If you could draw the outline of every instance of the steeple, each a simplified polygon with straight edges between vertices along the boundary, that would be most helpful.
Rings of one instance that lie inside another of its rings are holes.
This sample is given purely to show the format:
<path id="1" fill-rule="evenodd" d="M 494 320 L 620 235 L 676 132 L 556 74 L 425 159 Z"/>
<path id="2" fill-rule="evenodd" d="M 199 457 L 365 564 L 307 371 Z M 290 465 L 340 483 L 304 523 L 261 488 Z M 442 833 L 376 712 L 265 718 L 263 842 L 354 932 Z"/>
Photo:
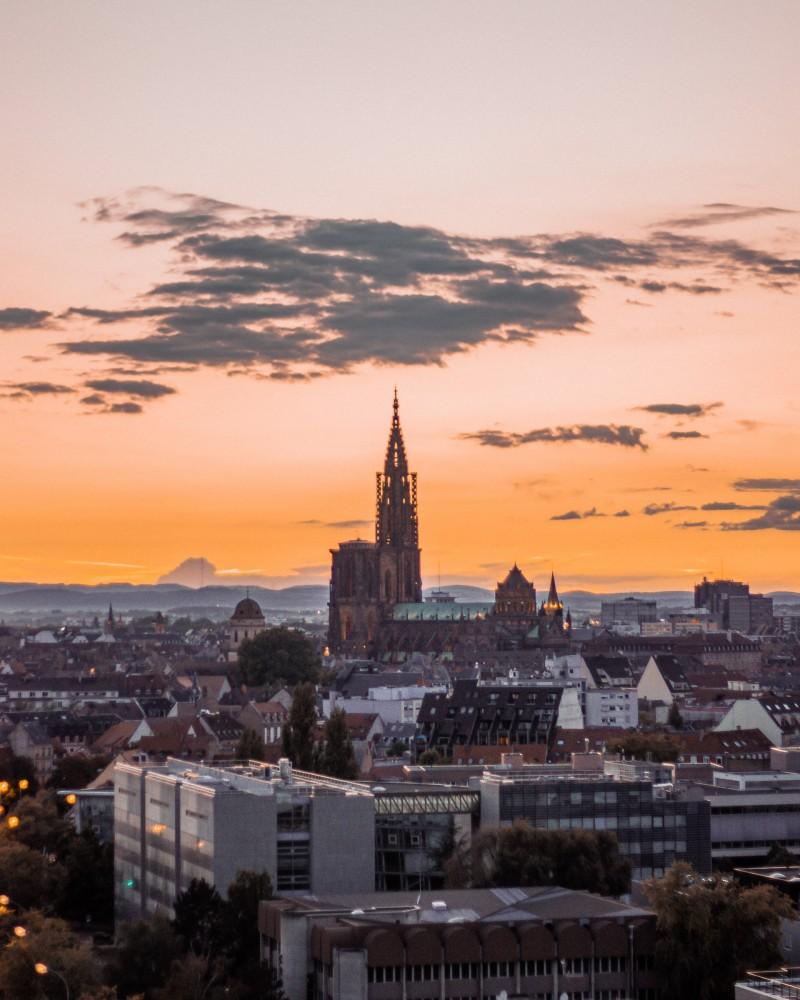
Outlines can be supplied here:
<path id="1" fill-rule="evenodd" d="M 544 605 L 545 612 L 552 613 L 563 611 L 563 605 L 559 598 L 555 581 L 554 572 L 551 572 L 551 578 L 548 597 Z"/>
<path id="2" fill-rule="evenodd" d="M 416 473 L 410 473 L 399 417 L 399 400 L 395 388 L 393 403 L 393 412 L 383 473 L 378 473 L 376 480 L 376 542 L 380 545 L 398 547 L 418 547 L 418 527 Z"/>

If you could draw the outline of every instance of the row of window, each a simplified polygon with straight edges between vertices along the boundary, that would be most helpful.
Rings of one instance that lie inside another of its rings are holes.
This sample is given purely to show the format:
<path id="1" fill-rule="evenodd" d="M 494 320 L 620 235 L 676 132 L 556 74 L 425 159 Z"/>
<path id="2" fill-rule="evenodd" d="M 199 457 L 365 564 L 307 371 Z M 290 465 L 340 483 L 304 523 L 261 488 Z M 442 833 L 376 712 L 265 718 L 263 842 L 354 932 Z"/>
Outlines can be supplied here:
<path id="1" fill-rule="evenodd" d="M 516 978 L 518 964 L 520 976 L 524 977 L 553 975 L 555 960 L 537 959 L 520 961 L 492 961 L 480 963 L 446 963 L 442 966 L 431 964 L 404 966 L 367 966 L 368 982 L 374 984 L 402 982 L 404 971 L 406 982 L 438 981 L 443 967 L 445 981 L 466 979 L 477 980 L 480 973 L 483 979 L 506 978 Z M 593 967 L 596 973 L 623 973 L 627 966 L 626 959 L 621 956 L 599 956 L 594 959 L 587 957 L 562 959 L 559 964 L 561 973 L 566 976 L 575 975 L 590 975 Z M 652 966 L 637 962 L 638 969 Z M 649 960 L 651 956 L 640 956 Z"/>

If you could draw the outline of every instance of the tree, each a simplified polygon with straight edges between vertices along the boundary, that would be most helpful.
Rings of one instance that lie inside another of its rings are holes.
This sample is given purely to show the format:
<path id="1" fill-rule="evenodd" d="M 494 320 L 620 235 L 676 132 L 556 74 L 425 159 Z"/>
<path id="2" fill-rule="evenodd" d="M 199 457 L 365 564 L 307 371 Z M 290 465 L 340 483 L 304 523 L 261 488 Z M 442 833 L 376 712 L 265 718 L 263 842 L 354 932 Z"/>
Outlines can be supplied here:
<path id="1" fill-rule="evenodd" d="M 169 921 L 165 916 L 158 914 L 148 920 L 140 920 L 124 925 L 118 935 L 118 944 L 114 954 L 106 969 L 106 980 L 117 987 L 120 997 L 128 997 L 135 993 L 145 994 L 149 997 L 155 989 L 163 985 L 169 976 L 172 963 L 182 955 L 182 946 Z"/>
<path id="2" fill-rule="evenodd" d="M 90 829 L 71 837 L 60 859 L 67 875 L 57 905 L 58 914 L 68 920 L 108 925 L 113 925 L 114 875 L 113 844 L 100 844 L 93 831 Z"/>
<path id="3" fill-rule="evenodd" d="M 78 789 L 85 788 L 110 762 L 110 757 L 101 755 L 89 756 L 76 754 L 63 757 L 56 764 L 48 779 L 47 786 L 54 789 Z"/>
<path id="4" fill-rule="evenodd" d="M 664 995 L 671 997 L 692 997 L 698 1000 L 729 1000 L 733 995 L 735 982 L 749 970 L 771 968 L 781 960 L 779 947 L 782 919 L 793 919 L 794 913 L 790 900 L 771 886 L 743 887 L 730 877 L 718 874 L 705 878 L 701 877 L 687 863 L 676 863 L 663 878 L 645 883 L 645 890 L 650 906 L 655 910 L 660 938 L 655 951 Z"/>
<path id="5" fill-rule="evenodd" d="M 267 871 L 257 872 L 240 870 L 228 889 L 225 907 L 225 924 L 228 936 L 225 952 L 225 959 L 228 973 L 246 986 L 257 991 L 265 976 L 265 971 L 260 962 L 259 945 L 258 913 L 260 901 L 271 898 L 273 894 L 271 879 Z"/>
<path id="6" fill-rule="evenodd" d="M 23 938 L 12 936 L 4 948 L 0 949 L 0 982 L 3 996 L 17 1000 L 38 1000 L 43 997 L 53 1000 L 64 1000 L 64 985 L 55 975 L 38 975 L 34 967 L 36 963 L 42 963 L 61 974 L 68 984 L 71 996 L 77 996 L 83 991 L 97 985 L 98 977 L 89 946 L 71 931 L 67 923 L 57 918 L 47 917 L 34 909 L 25 914 L 24 923 L 27 933 Z"/>
<path id="7" fill-rule="evenodd" d="M 671 735 L 660 733 L 634 732 L 625 733 L 625 735 L 610 742 L 608 748 L 611 752 L 620 753 L 632 758 L 643 760 L 649 759 L 657 762 L 676 761 L 681 751 L 681 745 L 678 739 Z"/>
<path id="8" fill-rule="evenodd" d="M 509 828 L 488 828 L 477 834 L 468 847 L 458 844 L 444 866 L 449 887 L 506 887 L 552 885 L 613 896 L 621 895 L 630 889 L 630 863 L 619 854 L 616 837 L 607 831 L 569 830 L 546 830 L 535 828 L 525 822 L 517 821 Z"/>
<path id="9" fill-rule="evenodd" d="M 667 721 L 669 726 L 673 729 L 678 730 L 682 730 L 684 725 L 683 717 L 676 702 L 673 701 L 668 714 Z"/>
<path id="10" fill-rule="evenodd" d="M 183 942 L 185 948 L 197 955 L 213 956 L 220 950 L 224 940 L 225 928 L 224 903 L 216 889 L 204 880 L 195 878 L 191 880 L 188 888 L 177 896 L 174 905 L 174 917 L 172 925 L 175 932 Z"/>
<path id="11" fill-rule="evenodd" d="M 235 756 L 240 760 L 250 760 L 263 761 L 265 754 L 265 745 L 262 737 L 254 729 L 246 728 L 243 732 L 238 743 Z"/>
<path id="12" fill-rule="evenodd" d="M 390 745 L 386 750 L 385 753 L 387 757 L 399 757 L 404 755 L 408 748 L 402 740 L 394 739 Z"/>
<path id="13" fill-rule="evenodd" d="M 17 905 L 26 908 L 35 908 L 52 911 L 57 899 L 61 898 L 67 875 L 64 867 L 57 862 L 52 862 L 48 856 L 10 838 L 0 838 L 0 892 L 11 897 Z"/>
<path id="14" fill-rule="evenodd" d="M 61 816 L 57 807 L 55 794 L 51 791 L 39 791 L 36 796 L 26 796 L 20 799 L 13 811 L 13 815 L 20 821 L 12 831 L 5 827 L 5 835 L 18 842 L 38 851 L 60 855 L 75 833 L 73 825 Z"/>
<path id="15" fill-rule="evenodd" d="M 0 794 L 0 799 L 5 806 L 20 794 L 20 782 L 26 782 L 25 794 L 35 795 L 38 790 L 39 785 L 35 772 L 33 761 L 29 758 L 14 755 L 10 750 L 0 751 L 0 782 L 8 782 L 10 788 L 7 792 Z"/>
<path id="16" fill-rule="evenodd" d="M 313 642 L 301 631 L 280 626 L 268 629 L 251 639 L 247 639 L 242 642 L 238 652 L 238 665 L 244 681 L 251 686 L 267 685 L 272 687 L 284 684 L 291 685 L 317 681 L 321 664 Z"/>
<path id="17" fill-rule="evenodd" d="M 313 686 L 309 683 L 302 683 L 295 688 L 287 722 L 283 730 L 283 751 L 296 767 L 302 770 L 312 770 L 315 759 L 315 741 L 314 736 L 317 718 L 316 709 L 316 698 Z"/>
<path id="18" fill-rule="evenodd" d="M 321 757 L 320 766 L 322 773 L 338 778 L 353 780 L 358 776 L 358 768 L 352 743 L 346 721 L 346 711 L 341 708 L 334 708 L 329 718 L 326 722 L 324 732 L 324 746 Z"/>
<path id="19" fill-rule="evenodd" d="M 426 766 L 435 766 L 443 763 L 444 759 L 440 753 L 434 749 L 427 749 L 420 754 L 417 759 L 417 763 Z"/>

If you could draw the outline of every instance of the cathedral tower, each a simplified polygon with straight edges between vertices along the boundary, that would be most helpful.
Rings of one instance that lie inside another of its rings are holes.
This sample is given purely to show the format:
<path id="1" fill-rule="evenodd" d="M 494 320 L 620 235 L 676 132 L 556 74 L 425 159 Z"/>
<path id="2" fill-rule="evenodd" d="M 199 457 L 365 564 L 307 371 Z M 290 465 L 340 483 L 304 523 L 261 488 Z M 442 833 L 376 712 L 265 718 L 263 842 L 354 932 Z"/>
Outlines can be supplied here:
<path id="1" fill-rule="evenodd" d="M 410 472 L 399 418 L 399 403 L 395 389 L 392 421 L 383 472 L 376 475 L 376 533 L 375 538 L 379 556 L 379 583 L 381 600 L 387 604 L 422 601 L 420 564 L 420 551 L 418 545 L 417 474 Z"/>
<path id="2" fill-rule="evenodd" d="M 419 546 L 416 473 L 410 472 L 399 417 L 399 402 L 395 391 L 392 420 L 383 471 L 376 475 L 376 517 L 374 542 L 359 540 L 345 542 L 331 550 L 332 560 L 329 611 L 329 645 L 332 652 L 368 655 L 381 621 L 390 615 L 395 603 L 421 603 L 422 595 Z"/>

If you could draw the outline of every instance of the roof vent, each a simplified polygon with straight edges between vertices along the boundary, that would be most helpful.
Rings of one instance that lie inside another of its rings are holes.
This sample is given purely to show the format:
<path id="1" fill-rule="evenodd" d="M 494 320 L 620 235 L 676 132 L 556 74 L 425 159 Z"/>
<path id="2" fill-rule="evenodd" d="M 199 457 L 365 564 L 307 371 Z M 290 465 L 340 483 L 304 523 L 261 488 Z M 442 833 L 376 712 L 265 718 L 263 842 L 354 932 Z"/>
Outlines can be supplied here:
<path id="1" fill-rule="evenodd" d="M 448 907 L 446 901 L 440 900 L 434 900 L 431 904 L 432 910 L 436 912 L 442 912 L 447 911 Z"/>

